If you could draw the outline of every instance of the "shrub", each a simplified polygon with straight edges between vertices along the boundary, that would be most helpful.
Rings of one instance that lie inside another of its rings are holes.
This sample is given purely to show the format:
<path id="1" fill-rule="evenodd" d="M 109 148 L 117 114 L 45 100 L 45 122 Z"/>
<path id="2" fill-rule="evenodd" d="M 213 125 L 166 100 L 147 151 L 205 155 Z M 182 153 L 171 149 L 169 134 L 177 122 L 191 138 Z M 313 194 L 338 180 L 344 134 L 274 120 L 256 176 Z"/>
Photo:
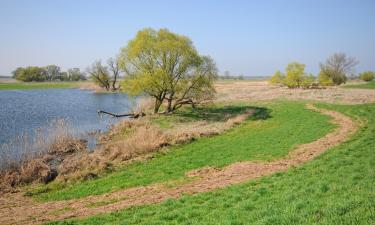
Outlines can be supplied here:
<path id="1" fill-rule="evenodd" d="M 319 85 L 324 86 L 333 86 L 334 84 L 333 80 L 323 71 L 321 71 L 318 76 L 318 79 Z"/>
<path id="2" fill-rule="evenodd" d="M 286 86 L 290 88 L 309 88 L 313 86 L 315 80 L 312 74 L 308 75 L 307 75 L 304 70 L 305 69 L 305 65 L 297 62 L 293 62 L 288 65 L 286 69 L 286 75 L 283 74 L 279 71 L 276 72 L 272 78 L 271 76 L 270 83 L 275 84 L 281 84 Z"/>
<path id="3" fill-rule="evenodd" d="M 308 74 L 310 75 L 304 76 L 304 78 L 301 83 L 301 87 L 306 88 L 310 88 L 314 85 L 315 79 L 313 75 L 312 74 Z"/>
<path id="4" fill-rule="evenodd" d="M 289 64 L 288 65 L 286 69 L 286 75 L 284 81 L 284 83 L 287 87 L 292 88 L 296 88 L 301 87 L 301 84 L 304 79 L 305 74 L 304 69 L 305 69 L 305 65 L 297 62 L 293 62 Z"/>
<path id="5" fill-rule="evenodd" d="M 375 73 L 371 71 L 366 71 L 360 74 L 360 79 L 364 81 L 368 82 L 373 80 L 375 76 Z"/>
<path id="6" fill-rule="evenodd" d="M 285 75 L 280 71 L 276 71 L 276 73 L 270 78 L 269 83 L 274 84 L 279 84 L 279 85 L 283 84 L 284 78 L 285 80 Z"/>
<path id="7" fill-rule="evenodd" d="M 322 79 L 326 84 L 339 85 L 343 83 L 346 83 L 347 77 L 349 75 L 353 73 L 354 67 L 359 63 L 356 59 L 352 57 L 348 57 L 346 54 L 342 53 L 336 53 L 331 56 L 327 59 L 325 63 L 320 63 L 320 67 L 321 71 L 320 74 L 322 77 Z M 324 85 L 327 86 L 329 85 Z"/>

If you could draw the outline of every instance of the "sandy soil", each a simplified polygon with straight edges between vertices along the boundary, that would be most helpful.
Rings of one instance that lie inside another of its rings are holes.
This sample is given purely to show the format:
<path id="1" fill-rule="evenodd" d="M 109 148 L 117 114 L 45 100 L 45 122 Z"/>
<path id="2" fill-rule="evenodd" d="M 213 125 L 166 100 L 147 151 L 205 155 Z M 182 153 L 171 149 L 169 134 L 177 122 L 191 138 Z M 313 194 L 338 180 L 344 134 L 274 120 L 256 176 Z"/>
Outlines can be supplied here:
<path id="1" fill-rule="evenodd" d="M 133 206 L 157 203 L 172 198 L 177 198 L 184 194 L 190 194 L 209 191 L 230 185 L 240 183 L 262 176 L 285 170 L 293 166 L 297 166 L 305 162 L 313 159 L 320 154 L 328 149 L 341 143 L 346 140 L 356 131 L 357 127 L 354 122 L 348 117 L 340 113 L 316 108 L 311 105 L 306 105 L 309 109 L 318 111 L 332 117 L 332 122 L 338 126 L 334 131 L 315 141 L 307 144 L 300 145 L 284 158 L 269 162 L 238 162 L 220 169 L 207 167 L 189 172 L 185 175 L 196 178 L 191 182 L 182 184 L 174 187 L 168 187 L 162 184 L 158 184 L 121 190 L 116 192 L 65 201 L 58 201 L 43 203 L 37 203 L 19 193 L 10 194 L 0 197 L 0 224 L 39 224 L 47 221 L 90 216 L 102 213 L 110 212 Z"/>
<path id="2" fill-rule="evenodd" d="M 332 103 L 352 104 L 373 103 L 375 102 L 375 90 L 367 89 L 354 89 L 339 87 L 329 87 L 325 89 L 290 89 L 283 87 L 269 85 L 267 81 L 237 81 L 229 83 L 219 82 L 215 85 L 218 93 L 218 100 L 221 101 L 244 100 L 249 101 L 272 100 L 277 99 L 304 100 L 309 100 L 322 101 Z"/>

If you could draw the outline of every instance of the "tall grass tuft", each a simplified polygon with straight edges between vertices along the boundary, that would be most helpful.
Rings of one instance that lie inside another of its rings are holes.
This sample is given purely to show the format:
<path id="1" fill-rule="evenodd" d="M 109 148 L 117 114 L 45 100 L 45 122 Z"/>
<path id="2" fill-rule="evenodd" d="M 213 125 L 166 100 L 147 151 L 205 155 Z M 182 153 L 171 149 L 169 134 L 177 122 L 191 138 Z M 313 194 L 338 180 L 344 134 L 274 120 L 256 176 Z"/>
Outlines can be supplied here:
<path id="1" fill-rule="evenodd" d="M 45 126 L 41 127 L 30 133 L 26 132 L 5 144 L 2 145 L 0 149 L 0 182 L 1 192 L 6 192 L 22 184 L 26 184 L 38 181 L 48 182 L 57 176 L 56 165 L 63 161 L 65 156 L 74 152 L 85 149 L 85 144 L 81 141 L 74 139 L 71 127 L 69 123 L 62 119 L 52 121 Z"/>

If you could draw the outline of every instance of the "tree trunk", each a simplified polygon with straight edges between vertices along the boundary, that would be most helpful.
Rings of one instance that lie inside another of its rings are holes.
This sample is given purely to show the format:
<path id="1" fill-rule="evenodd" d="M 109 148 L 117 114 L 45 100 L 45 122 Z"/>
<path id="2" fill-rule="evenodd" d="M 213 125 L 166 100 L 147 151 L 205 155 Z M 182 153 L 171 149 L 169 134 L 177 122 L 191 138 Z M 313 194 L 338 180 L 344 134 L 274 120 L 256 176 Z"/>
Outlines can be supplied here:
<path id="1" fill-rule="evenodd" d="M 172 106 L 172 98 L 169 98 L 168 101 L 167 109 L 167 113 L 169 113 L 173 111 Z"/>
<path id="2" fill-rule="evenodd" d="M 162 101 L 158 99 L 155 100 L 154 113 L 158 113 L 159 110 L 162 103 Z"/>
<path id="3" fill-rule="evenodd" d="M 169 113 L 173 111 L 172 103 L 173 101 L 174 93 L 170 94 L 170 95 L 168 99 L 167 98 L 168 103 L 167 108 L 167 113 Z"/>
<path id="4" fill-rule="evenodd" d="M 113 117 L 128 117 L 137 119 L 137 118 L 145 116 L 145 113 L 142 112 L 136 113 L 120 114 L 116 114 L 101 110 L 98 110 L 98 114 L 105 114 L 109 115 Z"/>

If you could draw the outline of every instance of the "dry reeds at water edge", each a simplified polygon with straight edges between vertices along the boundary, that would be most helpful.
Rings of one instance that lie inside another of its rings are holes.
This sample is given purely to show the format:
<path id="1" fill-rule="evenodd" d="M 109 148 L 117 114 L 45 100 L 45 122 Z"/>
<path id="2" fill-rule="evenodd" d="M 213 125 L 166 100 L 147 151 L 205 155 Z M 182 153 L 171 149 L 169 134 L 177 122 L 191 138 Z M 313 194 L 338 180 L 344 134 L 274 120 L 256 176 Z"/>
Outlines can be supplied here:
<path id="1" fill-rule="evenodd" d="M 57 175 L 57 165 L 69 154 L 86 149 L 86 143 L 81 140 L 74 139 L 71 127 L 65 120 L 61 119 L 52 121 L 45 126 L 35 130 L 32 134 L 28 133 L 25 133 L 15 138 L 9 142 L 0 146 L 0 192 L 5 192 L 14 191 L 17 186 L 34 182 L 34 181 L 46 183 L 54 179 Z"/>
<path id="2" fill-rule="evenodd" d="M 248 109 L 240 114 L 234 115 L 228 114 L 223 121 L 195 121 L 178 124 L 168 129 L 164 129 L 152 122 L 152 117 L 147 116 L 139 119 L 129 120 L 124 120 L 111 127 L 108 133 L 101 136 L 100 140 L 100 144 L 95 150 L 91 152 L 87 150 L 86 142 L 81 140 L 76 139 L 71 135 L 69 126 L 63 121 L 58 121 L 52 126 L 48 126 L 48 129 L 38 131 L 41 135 L 35 135 L 36 139 L 31 145 L 25 144 L 15 157 L 10 147 L 3 151 L 0 159 L 3 164 L 0 171 L 0 192 L 8 192 L 17 190 L 18 186 L 35 182 L 40 182 L 47 183 L 56 179 L 60 182 L 73 182 L 77 180 L 93 179 L 103 172 L 108 172 L 117 167 L 135 160 L 147 159 L 150 154 L 159 150 L 166 146 L 183 144 L 203 136 L 212 136 L 223 132 L 246 120 L 249 116 L 255 113 L 256 109 Z M 134 112 L 147 111 L 152 105 L 149 100 L 140 101 Z"/>
<path id="3" fill-rule="evenodd" d="M 151 122 L 146 118 L 135 120 L 131 120 L 123 121 L 113 127 L 102 139 L 102 145 L 97 149 L 90 153 L 69 156 L 68 163 L 62 163 L 59 169 L 59 175 L 58 179 L 64 181 L 68 181 L 80 179 L 89 179 L 97 176 L 99 172 L 111 170 L 113 166 L 117 166 L 134 160 L 148 158 L 149 154 L 159 150 L 165 146 L 176 145 L 188 142 L 203 136 L 209 136 L 221 133 L 246 120 L 256 110 L 248 110 L 242 114 L 230 117 L 226 121 L 218 122 L 196 121 L 197 122 L 184 123 L 178 126 L 168 129 L 163 129 Z M 119 138 L 118 134 L 125 134 L 126 135 Z"/>

